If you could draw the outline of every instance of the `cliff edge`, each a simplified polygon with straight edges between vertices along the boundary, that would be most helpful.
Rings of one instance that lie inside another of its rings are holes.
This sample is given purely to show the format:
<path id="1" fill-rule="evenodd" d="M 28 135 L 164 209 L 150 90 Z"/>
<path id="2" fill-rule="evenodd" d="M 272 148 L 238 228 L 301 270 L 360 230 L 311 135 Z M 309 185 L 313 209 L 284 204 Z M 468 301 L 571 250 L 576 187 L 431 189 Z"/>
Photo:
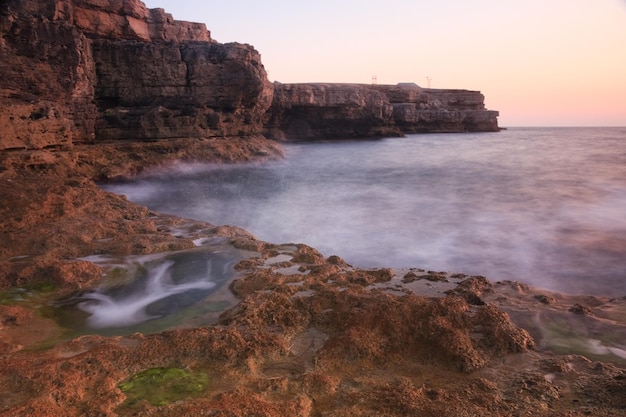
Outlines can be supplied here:
<path id="1" fill-rule="evenodd" d="M 239 135 L 254 135 L 262 132 L 262 119 L 272 100 L 273 90 L 261 62 L 259 53 L 251 46 L 235 43 L 221 44 L 213 40 L 204 24 L 177 21 L 161 9 L 148 9 L 139 0 L 59 0 L 47 2 L 8 0 L 0 5 L 0 103 L 0 149 L 33 149 L 117 139 L 150 140 L 169 138 L 198 138 Z"/>
<path id="2" fill-rule="evenodd" d="M 485 109 L 484 96 L 478 91 L 422 88 L 412 83 L 402 83 L 394 85 L 340 84 L 327 83 L 295 84 L 274 83 L 274 98 L 266 124 L 267 134 L 274 138 L 292 140 L 309 140 L 398 136 L 408 133 L 449 133 L 475 131 L 495 132 L 499 130 L 497 119 L 499 112 Z"/>
<path id="3" fill-rule="evenodd" d="M 221 44 L 214 40 L 204 24 L 176 20 L 162 9 L 147 9 L 140 0 L 57 0 L 46 2 L 7 0 L 0 4 L 0 140 L 0 149 L 32 149 L 115 140 L 147 140 L 233 136 L 267 135 L 287 140 L 367 137 L 419 132 L 497 131 L 497 112 L 484 110 L 483 95 L 476 91 L 423 89 L 413 84 L 390 86 L 347 84 L 292 84 L 270 83 L 258 52 L 251 45 L 235 43 Z"/>

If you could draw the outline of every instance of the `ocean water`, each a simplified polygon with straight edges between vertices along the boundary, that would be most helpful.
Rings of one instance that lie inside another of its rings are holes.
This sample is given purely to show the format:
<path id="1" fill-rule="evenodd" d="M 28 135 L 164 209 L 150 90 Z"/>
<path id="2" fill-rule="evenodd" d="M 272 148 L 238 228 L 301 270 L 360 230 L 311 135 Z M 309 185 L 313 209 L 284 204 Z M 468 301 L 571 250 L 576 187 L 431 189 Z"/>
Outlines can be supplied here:
<path id="1" fill-rule="evenodd" d="M 209 222 L 241 226 L 264 240 L 276 243 L 307 243 L 328 256 L 337 255 L 358 267 L 412 267 L 487 276 L 490 280 L 516 280 L 554 291 L 626 297 L 626 128 L 513 128 L 497 133 L 425 134 L 371 141 L 346 141 L 286 145 L 285 160 L 239 165 L 183 164 L 169 170 L 149 173 L 130 182 L 103 184 L 105 188 L 158 211 Z"/>

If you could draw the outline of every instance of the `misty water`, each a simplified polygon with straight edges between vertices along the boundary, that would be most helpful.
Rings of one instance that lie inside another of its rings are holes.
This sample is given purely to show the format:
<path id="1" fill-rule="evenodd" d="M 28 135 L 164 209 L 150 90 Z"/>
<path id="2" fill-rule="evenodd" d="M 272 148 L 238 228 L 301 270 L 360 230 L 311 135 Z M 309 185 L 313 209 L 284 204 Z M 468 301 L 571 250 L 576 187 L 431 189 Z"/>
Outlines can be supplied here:
<path id="1" fill-rule="evenodd" d="M 279 161 L 234 165 L 182 164 L 170 170 L 150 173 L 129 182 L 102 185 L 107 189 L 158 211 L 219 224 L 239 225 L 264 240 L 276 243 L 307 243 L 327 255 L 338 255 L 356 267 L 410 267 L 483 275 L 492 280 L 516 280 L 551 290 L 613 296 L 626 296 L 626 128 L 514 128 L 496 133 L 425 134 L 371 141 L 344 141 L 286 145 L 286 157 Z"/>
<path id="2" fill-rule="evenodd" d="M 55 302 L 53 316 L 61 325 L 82 333 L 98 333 L 107 335 L 130 334 L 137 332 L 149 333 L 161 331 L 189 321 L 193 317 L 214 313 L 230 307 L 229 298 L 214 294 L 235 276 L 234 264 L 244 257 L 226 242 L 213 242 L 213 244 L 199 244 L 196 248 L 167 253 L 122 257 L 94 256 L 83 259 L 100 264 L 108 272 L 102 287 L 72 295 Z"/>

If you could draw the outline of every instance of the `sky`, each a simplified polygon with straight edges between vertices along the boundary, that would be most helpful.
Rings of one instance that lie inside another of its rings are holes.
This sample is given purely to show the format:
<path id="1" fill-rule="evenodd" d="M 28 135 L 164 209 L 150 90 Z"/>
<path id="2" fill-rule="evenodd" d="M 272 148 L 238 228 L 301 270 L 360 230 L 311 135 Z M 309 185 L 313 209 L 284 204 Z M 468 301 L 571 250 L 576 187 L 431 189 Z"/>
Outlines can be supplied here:
<path id="1" fill-rule="evenodd" d="M 286 83 L 301 82 L 338 82 L 371 83 L 374 76 L 379 84 L 414 82 L 423 87 L 478 90 L 484 93 L 486 108 L 500 111 L 499 126 L 626 126 L 626 0 L 377 0 L 264 0 L 201 1 L 197 0 L 143 0 L 147 7 L 162 7 L 176 19 L 205 23 L 213 38 L 221 43 L 236 42 L 251 44 L 259 51 L 270 80 Z"/>

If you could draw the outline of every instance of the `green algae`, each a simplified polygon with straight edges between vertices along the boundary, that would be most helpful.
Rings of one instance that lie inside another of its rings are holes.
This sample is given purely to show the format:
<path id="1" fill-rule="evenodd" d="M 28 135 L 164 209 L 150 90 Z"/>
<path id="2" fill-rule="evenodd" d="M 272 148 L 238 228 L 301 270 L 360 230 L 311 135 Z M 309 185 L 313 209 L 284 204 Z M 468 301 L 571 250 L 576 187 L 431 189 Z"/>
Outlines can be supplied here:
<path id="1" fill-rule="evenodd" d="M 584 356 L 592 360 L 597 360 L 603 362 L 609 361 L 619 363 L 626 363 L 626 346 L 624 342 L 626 335 L 626 327 L 620 324 L 612 323 L 593 317 L 575 315 L 569 312 L 569 315 L 554 313 L 546 316 L 547 320 L 541 330 L 542 344 L 547 348 L 558 354 L 575 354 Z"/>
<path id="2" fill-rule="evenodd" d="M 168 368 L 161 367 L 144 370 L 138 373 L 127 380 L 118 384 L 119 389 L 126 394 L 127 398 L 126 405 L 131 406 L 141 401 L 146 401 L 155 406 L 163 406 L 182 399 L 201 396 L 208 389 L 209 379 L 207 373 L 197 372 L 193 373 L 180 368 Z"/>
<path id="3" fill-rule="evenodd" d="M 7 290 L 0 292 L 0 305 L 16 305 L 21 304 L 36 308 L 46 303 L 52 293 L 59 288 L 56 284 L 49 282 L 40 282 L 38 283 L 31 284 L 24 286 L 11 288 Z"/>

